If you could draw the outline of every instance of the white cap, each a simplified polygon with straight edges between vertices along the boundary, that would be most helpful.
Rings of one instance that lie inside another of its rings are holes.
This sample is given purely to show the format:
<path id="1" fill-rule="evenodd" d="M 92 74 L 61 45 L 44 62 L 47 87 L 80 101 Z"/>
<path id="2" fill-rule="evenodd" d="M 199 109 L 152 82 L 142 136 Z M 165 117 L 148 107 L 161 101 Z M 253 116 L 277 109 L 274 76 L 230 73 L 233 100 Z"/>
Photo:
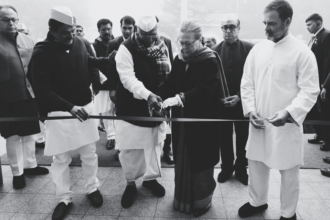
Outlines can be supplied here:
<path id="1" fill-rule="evenodd" d="M 51 9 L 51 18 L 65 24 L 73 26 L 73 16 L 72 12 L 70 8 L 66 6 L 57 6 Z"/>
<path id="2" fill-rule="evenodd" d="M 138 21 L 137 24 L 137 26 L 141 29 L 146 32 L 148 32 L 155 28 L 157 24 L 156 16 L 154 15 L 144 15 L 146 16 L 141 16 Z"/>
<path id="3" fill-rule="evenodd" d="M 24 23 L 20 23 L 17 25 L 17 29 L 20 30 L 27 30 L 27 28 L 25 24 Z"/>
<path id="4" fill-rule="evenodd" d="M 223 17 L 223 20 L 222 21 L 237 20 L 238 20 L 238 18 L 237 14 L 231 13 L 227 14 L 226 13 Z"/>

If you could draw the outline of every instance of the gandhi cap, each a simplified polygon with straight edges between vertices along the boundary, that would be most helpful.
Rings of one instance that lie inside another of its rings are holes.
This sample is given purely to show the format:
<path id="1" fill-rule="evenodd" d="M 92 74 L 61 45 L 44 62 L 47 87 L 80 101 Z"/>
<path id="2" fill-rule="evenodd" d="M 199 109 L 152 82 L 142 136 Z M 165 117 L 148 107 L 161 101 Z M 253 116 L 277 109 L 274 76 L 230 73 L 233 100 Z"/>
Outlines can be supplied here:
<path id="1" fill-rule="evenodd" d="M 154 15 L 144 15 L 146 16 L 141 16 L 138 21 L 137 24 L 137 26 L 141 29 L 146 32 L 148 32 L 155 28 L 157 24 L 156 16 Z"/>
<path id="2" fill-rule="evenodd" d="M 74 22 L 73 21 L 73 16 L 72 12 L 70 8 L 66 6 L 57 6 L 51 9 L 51 18 L 55 20 L 65 24 L 70 25 L 72 26 Z"/>

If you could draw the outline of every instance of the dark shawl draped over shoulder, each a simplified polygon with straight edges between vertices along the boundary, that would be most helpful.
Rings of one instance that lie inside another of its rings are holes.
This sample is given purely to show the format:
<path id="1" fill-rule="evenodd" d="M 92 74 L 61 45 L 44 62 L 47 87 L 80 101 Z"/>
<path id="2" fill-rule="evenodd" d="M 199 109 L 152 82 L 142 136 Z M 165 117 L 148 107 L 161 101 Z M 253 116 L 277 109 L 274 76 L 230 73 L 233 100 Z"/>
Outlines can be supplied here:
<path id="1" fill-rule="evenodd" d="M 217 53 L 207 48 L 203 47 L 186 58 L 182 53 L 177 56 L 174 61 L 171 73 L 166 81 L 159 89 L 158 94 L 164 100 L 177 94 L 184 93 L 185 99 L 183 108 L 177 107 L 172 107 L 172 117 L 197 118 L 221 118 L 222 100 L 229 96 L 227 85 L 220 58 Z M 219 152 L 221 136 L 220 129 L 221 124 L 217 122 L 190 122 L 185 124 L 185 140 L 192 172 L 197 172 L 214 167 L 219 161 Z M 172 128 L 174 160 L 178 154 L 176 153 L 179 141 L 179 135 L 180 123 L 173 123 Z"/>

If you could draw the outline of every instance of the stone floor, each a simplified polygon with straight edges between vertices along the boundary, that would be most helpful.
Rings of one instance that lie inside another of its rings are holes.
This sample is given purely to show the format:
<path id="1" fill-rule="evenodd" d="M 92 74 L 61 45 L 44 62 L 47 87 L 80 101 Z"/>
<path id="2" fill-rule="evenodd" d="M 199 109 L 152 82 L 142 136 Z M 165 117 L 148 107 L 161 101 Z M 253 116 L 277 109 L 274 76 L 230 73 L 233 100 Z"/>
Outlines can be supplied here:
<path id="1" fill-rule="evenodd" d="M 81 167 L 71 167 L 71 179 L 72 191 L 75 193 L 73 199 L 73 206 L 69 214 L 66 219 L 102 220 L 125 219 L 141 220 L 158 219 L 190 219 L 194 217 L 175 211 L 172 207 L 174 188 L 174 170 L 171 168 L 163 168 L 163 177 L 159 180 L 166 189 L 166 196 L 162 198 L 154 198 L 149 191 L 141 187 L 142 180 L 138 181 L 138 193 L 135 202 L 131 208 L 127 209 L 123 209 L 120 204 L 121 196 L 125 188 L 125 182 L 121 168 L 99 168 L 98 176 L 100 180 L 100 190 L 104 198 L 104 205 L 100 208 L 92 208 L 84 192 L 84 182 Z M 50 175 L 46 175 L 41 177 L 26 177 L 27 187 L 21 190 L 14 190 L 12 187 L 12 175 L 9 166 L 2 166 L 4 180 L 4 184 L 0 188 L 0 220 L 32 220 L 51 219 L 51 214 L 57 203 L 55 196 L 55 188 Z M 311 220 L 330 220 L 330 178 L 323 177 L 318 170 L 311 170 L 301 169 L 301 189 L 300 198 L 298 206 L 298 219 Z M 234 178 L 223 184 L 217 183 L 217 187 L 214 194 L 213 205 L 210 211 L 199 219 L 240 219 L 237 213 L 239 207 L 248 201 L 248 188 L 239 183 Z M 276 171 L 272 171 L 270 180 L 269 201 L 269 207 L 267 211 L 253 218 L 247 218 L 252 220 L 267 219 L 280 219 L 280 199 L 279 195 L 280 187 L 280 174 Z M 216 178 L 221 169 L 215 169 L 215 176 Z"/>

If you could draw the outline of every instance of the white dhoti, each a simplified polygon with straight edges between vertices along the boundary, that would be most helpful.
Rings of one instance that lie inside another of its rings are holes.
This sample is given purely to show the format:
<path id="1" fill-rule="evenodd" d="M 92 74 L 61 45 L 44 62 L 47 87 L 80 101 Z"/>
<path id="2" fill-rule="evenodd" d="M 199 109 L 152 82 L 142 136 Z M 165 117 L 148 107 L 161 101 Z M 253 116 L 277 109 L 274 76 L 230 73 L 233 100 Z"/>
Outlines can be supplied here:
<path id="1" fill-rule="evenodd" d="M 78 150 L 82 163 L 82 168 L 86 182 L 85 187 L 87 193 L 89 194 L 97 190 L 99 182 L 96 176 L 98 167 L 98 157 L 95 152 L 96 148 L 95 142 L 99 139 L 96 120 L 90 119 L 81 123 L 78 119 L 71 119 L 69 120 L 54 120 L 45 122 L 46 132 L 46 136 L 45 155 L 53 156 L 53 162 L 50 169 L 53 180 L 56 186 L 56 196 L 60 202 L 64 202 L 67 204 L 71 201 L 72 193 L 70 190 L 70 186 L 69 165 L 72 160 L 69 151 L 74 150 Z M 70 116 L 71 114 L 67 112 L 50 112 L 48 116 Z M 91 103 L 83 107 L 89 114 L 93 114 L 93 104 Z"/>
<path id="2" fill-rule="evenodd" d="M 23 174 L 24 173 L 24 169 L 33 168 L 37 167 L 37 164 L 35 156 L 35 135 L 19 137 L 17 134 L 6 139 L 6 148 L 8 160 L 10 166 L 12 171 L 13 176 L 19 176 Z"/>
<path id="3" fill-rule="evenodd" d="M 164 122 L 158 126 L 153 128 L 144 127 L 136 126 L 127 122 L 123 121 L 117 121 L 116 126 L 116 149 L 118 149 L 122 152 L 119 155 L 119 157 L 123 170 L 127 182 L 132 182 L 136 180 L 141 177 L 146 181 L 155 179 L 161 176 L 161 165 L 160 160 L 162 145 L 166 137 L 166 123 Z"/>
<path id="4" fill-rule="evenodd" d="M 280 170 L 281 178 L 281 189 L 280 193 L 281 209 L 281 216 L 287 218 L 291 218 L 296 212 L 299 195 L 299 165 L 287 170 Z M 266 204 L 268 201 L 268 194 L 269 182 L 270 168 L 263 163 L 258 161 L 248 160 L 250 180 L 249 185 L 250 204 L 255 207 L 257 207 Z"/>
<path id="5" fill-rule="evenodd" d="M 102 115 L 107 116 L 115 116 L 115 105 L 110 99 L 109 95 L 109 91 L 99 91 L 99 93 L 95 96 L 94 100 L 95 112 Z M 115 125 L 114 120 L 103 120 L 104 126 L 107 134 L 107 138 L 108 140 L 113 139 L 115 139 Z"/>

